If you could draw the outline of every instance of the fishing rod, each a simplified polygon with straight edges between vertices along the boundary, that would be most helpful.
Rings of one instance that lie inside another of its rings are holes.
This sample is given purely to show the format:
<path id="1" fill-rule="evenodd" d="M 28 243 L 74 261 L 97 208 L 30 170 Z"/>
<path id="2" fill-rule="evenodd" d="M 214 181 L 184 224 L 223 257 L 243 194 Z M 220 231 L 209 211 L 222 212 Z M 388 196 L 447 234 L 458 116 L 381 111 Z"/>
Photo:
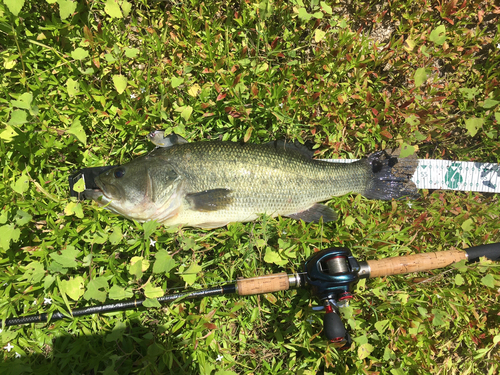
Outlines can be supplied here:
<path id="1" fill-rule="evenodd" d="M 351 343 L 351 339 L 340 317 L 339 308 L 353 297 L 352 292 L 356 283 L 363 278 L 370 278 L 425 271 L 442 268 L 463 260 L 469 262 L 476 262 L 481 256 L 494 261 L 500 260 L 500 242 L 473 247 L 465 250 L 451 250 L 394 257 L 378 260 L 371 260 L 358 262 L 347 248 L 329 248 L 315 253 L 304 263 L 303 272 L 291 274 L 281 273 L 242 279 L 238 279 L 236 283 L 195 291 L 166 295 L 156 299 L 160 302 L 169 302 L 181 299 L 198 299 L 220 295 L 235 294 L 242 296 L 262 294 L 288 290 L 292 288 L 309 287 L 313 295 L 319 299 L 325 311 L 323 319 L 324 333 L 329 342 L 339 349 L 347 349 Z M 92 306 L 71 310 L 71 316 L 56 311 L 50 317 L 50 321 L 98 313 L 104 313 L 141 307 L 146 299 L 139 299 L 130 301 Z M 48 322 L 49 314 L 44 313 L 36 315 L 5 319 L 4 326 L 11 326 L 32 323 Z"/>

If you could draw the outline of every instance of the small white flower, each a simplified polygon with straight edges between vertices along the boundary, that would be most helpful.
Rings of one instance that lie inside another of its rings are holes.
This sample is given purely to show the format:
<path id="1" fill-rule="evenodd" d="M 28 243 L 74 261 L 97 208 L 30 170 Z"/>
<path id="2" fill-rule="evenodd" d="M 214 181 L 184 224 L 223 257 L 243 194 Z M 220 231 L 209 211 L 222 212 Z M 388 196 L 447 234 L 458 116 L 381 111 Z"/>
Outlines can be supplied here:
<path id="1" fill-rule="evenodd" d="M 5 349 L 9 352 L 15 347 L 13 346 L 9 343 L 8 344 L 6 347 L 3 348 Z"/>
<path id="2" fill-rule="evenodd" d="M 223 357 L 223 356 L 219 354 L 216 359 L 216 361 L 222 361 Z"/>
<path id="3" fill-rule="evenodd" d="M 44 303 L 45 305 L 49 304 L 48 305 L 52 304 L 52 299 L 50 298 L 44 298 Z"/>
<path id="4" fill-rule="evenodd" d="M 497 49 L 500 49 L 500 43 L 498 44 L 497 45 Z"/>
<path id="5" fill-rule="evenodd" d="M 33 305 L 36 305 L 37 304 L 37 300 L 34 300 L 33 303 Z"/>
<path id="6" fill-rule="evenodd" d="M 409 200 L 407 203 L 407 206 L 410 208 L 412 208 L 412 204 Z"/>
<path id="7" fill-rule="evenodd" d="M 283 108 L 284 104 L 282 103 L 280 103 L 279 106 L 281 108 Z"/>
<path id="8" fill-rule="evenodd" d="M 130 98 L 133 99 L 137 98 L 137 95 L 133 93 L 133 94 L 130 95 Z"/>
<path id="9" fill-rule="evenodd" d="M 144 93 L 146 91 L 145 88 L 140 88 L 141 93 Z"/>
<path id="10" fill-rule="evenodd" d="M 156 247 L 155 246 L 155 245 L 157 241 L 156 241 L 152 239 L 150 239 L 150 246 Z"/>
<path id="11" fill-rule="evenodd" d="M 15 358 L 21 358 L 21 354 L 20 354 L 16 352 L 15 353 Z"/>
<path id="12" fill-rule="evenodd" d="M 4 332 L 3 331 L 3 329 L 0 329 L 0 333 Z"/>
<path id="13" fill-rule="evenodd" d="M 3 286 L 8 286 L 8 283 L 4 283 Z"/>

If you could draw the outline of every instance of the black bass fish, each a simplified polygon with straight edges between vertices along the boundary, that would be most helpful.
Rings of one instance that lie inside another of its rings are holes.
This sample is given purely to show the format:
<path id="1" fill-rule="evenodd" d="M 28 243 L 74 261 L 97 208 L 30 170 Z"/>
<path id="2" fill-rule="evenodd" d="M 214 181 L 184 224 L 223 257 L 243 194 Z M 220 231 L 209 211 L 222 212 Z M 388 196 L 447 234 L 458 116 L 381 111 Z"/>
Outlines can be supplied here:
<path id="1" fill-rule="evenodd" d="M 311 222 L 336 220 L 337 215 L 330 207 L 317 203 L 349 193 L 359 193 L 370 199 L 387 200 L 418 196 L 417 189 L 411 179 L 418 163 L 417 158 L 399 158 L 384 151 L 375 152 L 367 158 L 348 164 L 327 162 L 312 159 L 312 153 L 300 144 L 277 141 L 259 145 L 216 141 L 188 142 L 178 135 L 173 134 L 161 139 L 163 146 L 126 164 L 115 167 L 102 167 L 102 171 L 95 179 L 95 188 L 85 190 L 85 195 L 114 212 L 140 222 L 155 220 L 168 226 L 188 226 L 206 228 L 220 227 L 232 222 L 247 222 L 257 219 L 260 214 L 275 216 L 280 215 Z"/>

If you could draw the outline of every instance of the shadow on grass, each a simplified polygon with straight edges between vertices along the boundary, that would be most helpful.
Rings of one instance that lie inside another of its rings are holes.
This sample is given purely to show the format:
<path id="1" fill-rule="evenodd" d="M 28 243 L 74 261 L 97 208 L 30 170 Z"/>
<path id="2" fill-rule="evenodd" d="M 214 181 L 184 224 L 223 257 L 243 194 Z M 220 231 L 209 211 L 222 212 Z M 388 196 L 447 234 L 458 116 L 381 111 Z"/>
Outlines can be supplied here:
<path id="1" fill-rule="evenodd" d="M 143 373 L 160 374 L 172 371 L 177 374 L 190 374 L 196 371 L 193 365 L 193 361 L 186 357 L 190 351 L 182 354 L 168 347 L 182 347 L 182 343 L 174 337 L 169 338 L 166 344 L 159 344 L 156 340 L 152 329 L 142 325 L 137 321 L 130 324 L 118 323 L 111 331 L 100 334 L 80 334 L 76 336 L 70 334 L 59 336 L 52 341 L 52 345 L 47 345 L 42 348 L 43 353 L 35 353 L 17 358 L 4 360 L 0 365 L 0 373 L 7 375 L 34 374 L 40 375 L 53 374 L 119 374 Z"/>

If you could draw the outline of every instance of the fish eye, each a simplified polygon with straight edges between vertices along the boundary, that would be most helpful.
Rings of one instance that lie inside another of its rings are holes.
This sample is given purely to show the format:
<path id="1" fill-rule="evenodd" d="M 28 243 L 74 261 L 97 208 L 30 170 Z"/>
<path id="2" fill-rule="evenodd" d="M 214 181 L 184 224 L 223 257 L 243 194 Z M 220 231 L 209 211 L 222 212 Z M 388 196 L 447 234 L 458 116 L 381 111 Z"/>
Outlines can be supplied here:
<path id="1" fill-rule="evenodd" d="M 114 177 L 116 178 L 120 178 L 124 176 L 125 174 L 125 170 L 123 168 L 119 168 L 114 171 Z"/>

